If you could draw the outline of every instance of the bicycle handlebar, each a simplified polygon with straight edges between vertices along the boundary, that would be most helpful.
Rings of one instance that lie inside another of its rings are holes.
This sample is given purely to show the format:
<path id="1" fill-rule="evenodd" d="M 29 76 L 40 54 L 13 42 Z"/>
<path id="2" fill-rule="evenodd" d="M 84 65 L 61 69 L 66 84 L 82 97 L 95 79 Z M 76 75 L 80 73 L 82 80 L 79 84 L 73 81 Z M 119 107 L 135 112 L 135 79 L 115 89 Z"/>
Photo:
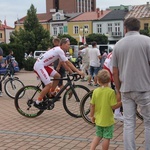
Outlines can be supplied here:
<path id="1" fill-rule="evenodd" d="M 81 79 L 81 75 L 75 72 L 76 73 L 68 74 L 66 75 L 68 76 L 72 76 L 71 82 L 72 81 L 79 81 L 77 80 Z"/>

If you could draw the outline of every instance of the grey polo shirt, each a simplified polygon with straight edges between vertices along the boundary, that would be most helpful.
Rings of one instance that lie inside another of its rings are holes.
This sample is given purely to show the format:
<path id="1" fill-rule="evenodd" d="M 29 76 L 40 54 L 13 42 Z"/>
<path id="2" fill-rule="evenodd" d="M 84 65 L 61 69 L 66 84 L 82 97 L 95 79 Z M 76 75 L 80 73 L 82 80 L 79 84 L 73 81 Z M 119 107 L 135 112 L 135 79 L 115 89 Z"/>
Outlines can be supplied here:
<path id="1" fill-rule="evenodd" d="M 123 38 L 118 42 L 116 44 L 113 51 L 112 60 L 113 67 L 117 67 L 119 70 L 119 78 L 121 82 L 121 86 L 120 91 L 123 92 L 139 91 L 140 92 L 150 91 L 150 38 L 146 36 L 138 34 L 140 33 L 135 31 L 131 31 L 127 33 L 126 34 L 124 38 Z"/>

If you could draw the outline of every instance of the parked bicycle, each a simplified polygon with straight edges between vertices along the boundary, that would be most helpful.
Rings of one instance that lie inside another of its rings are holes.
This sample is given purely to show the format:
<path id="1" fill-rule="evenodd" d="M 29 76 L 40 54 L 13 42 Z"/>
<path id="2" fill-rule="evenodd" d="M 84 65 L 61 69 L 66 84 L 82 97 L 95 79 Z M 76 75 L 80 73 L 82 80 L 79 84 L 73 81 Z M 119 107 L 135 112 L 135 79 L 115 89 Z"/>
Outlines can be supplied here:
<path id="1" fill-rule="evenodd" d="M 44 108 L 46 107 L 46 109 L 45 109 L 40 110 L 33 106 L 35 100 L 36 100 L 38 95 L 41 91 L 41 88 L 45 87 L 41 80 L 40 82 L 37 86 L 29 85 L 21 88 L 17 93 L 15 99 L 15 107 L 18 112 L 22 115 L 26 117 L 32 118 L 36 117 L 40 115 L 46 110 L 51 110 L 54 108 L 55 104 L 60 98 L 61 95 L 64 91 L 63 100 L 63 106 L 66 112 L 73 117 L 77 118 L 80 117 L 81 117 L 80 110 L 80 102 L 84 95 L 90 91 L 88 88 L 82 85 L 76 85 L 75 86 L 74 81 L 80 80 L 81 76 L 75 73 L 74 74 L 68 75 L 66 77 L 56 80 L 63 80 L 67 81 L 66 83 L 60 91 L 58 92 L 54 98 L 50 98 L 48 93 L 45 97 L 44 96 L 42 103 Z"/>
<path id="2" fill-rule="evenodd" d="M 80 112 L 82 116 L 82 117 L 87 123 L 91 125 L 95 125 L 95 124 L 91 122 L 90 117 L 90 101 L 92 97 L 93 90 L 89 92 L 83 97 L 83 98 L 80 103 Z M 138 110 L 138 106 L 137 109 L 136 114 L 138 118 L 142 121 L 143 121 L 143 117 L 142 116 Z"/>
<path id="3" fill-rule="evenodd" d="M 4 85 L 4 90 L 5 92 L 9 97 L 14 99 L 17 92 L 20 88 L 24 86 L 24 84 L 20 81 L 18 77 L 14 77 L 14 70 L 13 66 L 12 61 L 11 61 L 6 68 L 6 71 L 2 77 L 1 76 L 0 83 L 2 83 L 3 81 Z"/>

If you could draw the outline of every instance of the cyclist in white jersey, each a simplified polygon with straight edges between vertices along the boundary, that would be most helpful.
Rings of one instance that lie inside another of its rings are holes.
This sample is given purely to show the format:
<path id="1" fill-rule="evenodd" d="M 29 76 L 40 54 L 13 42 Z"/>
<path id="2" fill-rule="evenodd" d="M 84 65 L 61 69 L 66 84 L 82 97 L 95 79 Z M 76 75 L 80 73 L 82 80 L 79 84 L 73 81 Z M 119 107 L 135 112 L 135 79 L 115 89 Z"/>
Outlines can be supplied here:
<path id="1" fill-rule="evenodd" d="M 51 67 L 50 66 L 55 60 L 59 59 L 64 68 L 70 73 L 76 72 L 82 76 L 84 76 L 84 73 L 76 68 L 75 67 L 70 61 L 69 62 L 67 58 L 65 55 L 65 51 L 67 51 L 68 50 L 70 46 L 70 42 L 68 38 L 62 38 L 60 42 L 60 46 L 55 47 L 49 50 L 42 55 L 38 58 L 34 65 L 34 70 L 38 75 L 42 81 L 45 85 L 45 86 L 40 93 L 38 98 L 34 104 L 34 106 L 40 109 L 44 107 L 42 105 L 41 103 L 43 99 L 43 98 L 49 91 L 51 87 L 51 93 L 53 96 L 56 87 L 57 87 L 59 80 L 54 80 L 53 83 L 50 79 L 50 77 L 53 77 L 55 79 L 61 78 L 59 73 Z"/>
<path id="2" fill-rule="evenodd" d="M 104 69 L 108 70 L 111 76 L 111 81 L 113 86 L 114 79 L 113 81 L 112 70 L 112 59 L 111 61 L 112 57 L 112 52 L 111 52 L 107 55 L 107 59 L 106 57 L 103 67 Z M 118 109 L 115 109 L 114 114 L 114 118 L 120 121 L 123 121 L 124 119 L 122 113 L 120 112 L 120 108 L 116 108 Z"/>

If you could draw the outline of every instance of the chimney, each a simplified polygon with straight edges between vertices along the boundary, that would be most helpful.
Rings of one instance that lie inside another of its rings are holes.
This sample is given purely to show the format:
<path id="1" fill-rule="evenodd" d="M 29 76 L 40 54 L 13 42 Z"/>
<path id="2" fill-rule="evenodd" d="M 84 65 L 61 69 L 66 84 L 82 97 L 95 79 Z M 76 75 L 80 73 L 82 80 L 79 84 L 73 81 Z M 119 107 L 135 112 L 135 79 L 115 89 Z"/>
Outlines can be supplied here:
<path id="1" fill-rule="evenodd" d="M 150 6 L 149 2 L 147 2 L 146 7 L 149 11 L 150 10 Z"/>
<path id="2" fill-rule="evenodd" d="M 100 9 L 98 8 L 96 8 L 97 18 L 100 18 Z"/>
<path id="3" fill-rule="evenodd" d="M 101 10 L 101 15 L 103 15 L 103 10 Z"/>
<path id="4" fill-rule="evenodd" d="M 2 21 L 0 19 L 0 27 L 2 27 Z"/>

